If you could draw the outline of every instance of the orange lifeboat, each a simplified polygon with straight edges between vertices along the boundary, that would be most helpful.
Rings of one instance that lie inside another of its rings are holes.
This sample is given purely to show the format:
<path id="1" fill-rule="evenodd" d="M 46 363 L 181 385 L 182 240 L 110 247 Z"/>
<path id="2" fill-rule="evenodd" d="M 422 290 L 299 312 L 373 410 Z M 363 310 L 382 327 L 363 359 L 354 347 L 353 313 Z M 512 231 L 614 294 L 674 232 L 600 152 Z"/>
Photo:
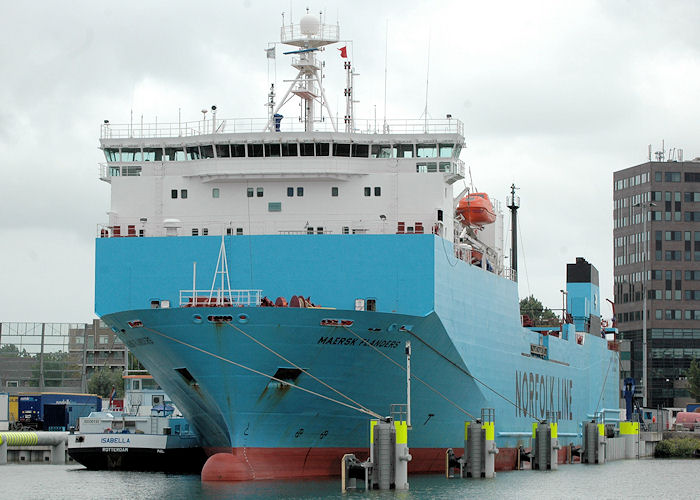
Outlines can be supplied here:
<path id="1" fill-rule="evenodd" d="M 473 226 L 479 226 L 495 222 L 496 216 L 493 206 L 486 193 L 471 193 L 460 200 L 456 212 L 463 217 L 466 225 Z"/>

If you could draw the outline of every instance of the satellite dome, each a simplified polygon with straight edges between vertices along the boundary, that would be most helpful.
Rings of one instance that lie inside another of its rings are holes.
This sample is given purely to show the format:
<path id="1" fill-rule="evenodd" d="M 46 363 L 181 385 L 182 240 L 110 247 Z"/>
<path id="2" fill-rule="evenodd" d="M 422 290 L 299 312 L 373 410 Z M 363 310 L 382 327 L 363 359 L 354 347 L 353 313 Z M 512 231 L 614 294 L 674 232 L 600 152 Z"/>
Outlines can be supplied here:
<path id="1" fill-rule="evenodd" d="M 311 36 L 319 34 L 320 30 L 320 20 L 315 16 L 311 14 L 307 14 L 301 19 L 300 24 L 300 30 L 303 35 Z"/>

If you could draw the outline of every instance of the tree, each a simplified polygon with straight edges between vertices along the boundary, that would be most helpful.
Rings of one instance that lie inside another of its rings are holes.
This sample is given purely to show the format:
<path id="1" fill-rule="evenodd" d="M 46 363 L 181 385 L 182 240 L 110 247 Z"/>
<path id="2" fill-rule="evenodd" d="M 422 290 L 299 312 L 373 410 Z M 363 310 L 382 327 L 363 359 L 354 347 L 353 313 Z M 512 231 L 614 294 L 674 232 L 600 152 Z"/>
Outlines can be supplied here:
<path id="1" fill-rule="evenodd" d="M 122 398 L 124 394 L 124 387 L 121 371 L 114 371 L 102 368 L 97 368 L 88 381 L 88 392 L 92 394 L 96 394 L 107 399 L 109 397 L 113 387 L 116 387 L 116 398 Z"/>
<path id="2" fill-rule="evenodd" d="M 21 352 L 18 347 L 14 344 L 5 344 L 0 347 L 0 355 L 14 356 L 19 357 L 29 357 L 29 355 L 24 347 Z"/>
<path id="3" fill-rule="evenodd" d="M 689 393 L 696 401 L 700 401 L 700 365 L 697 360 L 698 359 L 693 359 L 687 374 L 689 385 Z"/>
<path id="4" fill-rule="evenodd" d="M 536 325 L 558 320 L 556 314 L 548 308 L 544 307 L 541 302 L 532 295 L 528 296 L 520 301 L 520 315 L 527 315 L 533 322 Z"/>

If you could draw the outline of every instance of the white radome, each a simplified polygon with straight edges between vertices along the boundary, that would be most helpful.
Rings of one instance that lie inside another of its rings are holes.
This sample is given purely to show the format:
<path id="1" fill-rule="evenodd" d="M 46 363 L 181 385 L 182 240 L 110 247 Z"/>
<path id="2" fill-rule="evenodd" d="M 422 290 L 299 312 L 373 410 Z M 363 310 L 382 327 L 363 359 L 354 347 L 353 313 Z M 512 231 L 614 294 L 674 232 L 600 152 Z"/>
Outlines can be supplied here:
<path id="1" fill-rule="evenodd" d="M 320 20 L 315 16 L 311 14 L 306 14 L 300 21 L 300 29 L 302 34 L 309 36 L 317 35 L 320 31 Z"/>

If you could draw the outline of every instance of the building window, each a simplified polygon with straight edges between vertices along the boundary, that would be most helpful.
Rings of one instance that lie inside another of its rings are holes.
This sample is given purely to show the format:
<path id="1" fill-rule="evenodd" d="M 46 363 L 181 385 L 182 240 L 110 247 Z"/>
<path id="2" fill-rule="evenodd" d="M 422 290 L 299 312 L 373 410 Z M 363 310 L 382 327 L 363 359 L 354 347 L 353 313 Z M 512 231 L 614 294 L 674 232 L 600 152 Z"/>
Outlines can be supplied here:
<path id="1" fill-rule="evenodd" d="M 292 187 L 287 187 L 287 196 L 289 197 L 293 197 L 294 195 L 294 188 Z"/>
<path id="2" fill-rule="evenodd" d="M 254 189 L 252 187 L 248 187 L 250 188 L 247 188 L 247 197 L 250 198 L 254 196 Z"/>
<path id="3" fill-rule="evenodd" d="M 7 380 L 6 383 L 6 387 L 19 387 L 19 384 L 17 380 Z"/>
<path id="4" fill-rule="evenodd" d="M 108 344 L 108 336 L 106 335 L 100 335 L 99 338 L 99 343 L 102 345 Z"/>
<path id="5" fill-rule="evenodd" d="M 187 199 L 188 198 L 188 194 L 187 189 L 181 189 L 180 193 L 180 197 L 183 199 Z"/>
<path id="6" fill-rule="evenodd" d="M 263 197 L 263 196 L 264 190 L 263 192 L 263 187 L 257 187 L 257 197 Z"/>
<path id="7" fill-rule="evenodd" d="M 268 205 L 268 212 L 281 212 L 282 208 L 281 207 L 281 202 L 269 202 Z"/>
<path id="8" fill-rule="evenodd" d="M 297 196 L 300 197 L 304 196 L 304 188 L 302 187 L 297 187 Z"/>
<path id="9" fill-rule="evenodd" d="M 663 310 L 661 310 L 657 309 L 656 311 L 655 309 L 655 319 L 660 320 L 663 318 Z"/>
<path id="10" fill-rule="evenodd" d="M 375 187 L 374 190 L 374 195 L 377 196 L 381 196 L 381 187 Z"/>
<path id="11" fill-rule="evenodd" d="M 178 191 L 177 189 L 173 189 L 172 191 L 171 189 L 171 198 L 173 199 L 177 199 L 178 195 Z"/>
<path id="12" fill-rule="evenodd" d="M 364 196 L 371 196 L 371 188 L 369 187 L 364 187 Z"/>
<path id="13" fill-rule="evenodd" d="M 337 197 L 338 195 L 338 187 L 332 187 L 331 190 L 331 196 L 333 197 Z"/>
<path id="14" fill-rule="evenodd" d="M 212 188 L 212 198 L 219 198 L 220 196 L 220 189 L 218 188 Z"/>

